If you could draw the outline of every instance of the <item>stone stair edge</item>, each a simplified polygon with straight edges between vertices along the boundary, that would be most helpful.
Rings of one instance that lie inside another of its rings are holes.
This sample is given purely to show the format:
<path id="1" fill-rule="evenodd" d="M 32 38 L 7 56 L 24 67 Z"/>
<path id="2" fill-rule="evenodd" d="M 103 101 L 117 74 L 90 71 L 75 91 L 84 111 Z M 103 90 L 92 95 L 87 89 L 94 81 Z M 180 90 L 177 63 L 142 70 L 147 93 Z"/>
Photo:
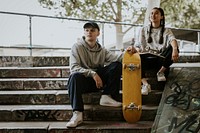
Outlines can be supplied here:
<path id="1" fill-rule="evenodd" d="M 69 98 L 68 91 L 67 89 L 62 89 L 58 90 L 4 90 L 0 91 L 0 105 L 42 105 L 63 105 L 70 104 Z M 148 104 L 153 104 L 157 105 L 159 104 L 157 100 L 162 96 L 162 92 L 164 91 L 158 90 L 152 90 L 152 92 L 147 95 L 142 95 L 142 103 L 143 105 Z M 101 96 L 101 91 L 97 92 L 83 94 L 83 100 L 85 104 L 90 104 L 94 105 L 98 104 Z M 120 90 L 120 102 L 122 99 L 122 90 Z"/>
<path id="2" fill-rule="evenodd" d="M 181 68 L 184 67 L 192 67 L 190 68 L 195 67 L 200 67 L 200 62 L 188 62 L 184 63 L 173 63 L 170 67 L 170 68 L 181 67 Z"/>
<path id="3" fill-rule="evenodd" d="M 70 66 L 6 66 L 4 67 L 0 66 L 0 70 L 8 70 L 6 69 L 10 70 L 17 69 L 15 70 L 28 69 L 70 69 Z"/>
<path id="4" fill-rule="evenodd" d="M 0 90 L 0 95 L 22 95 L 29 94 L 27 95 L 38 94 L 57 94 L 55 95 L 64 94 L 68 94 L 68 90 L 66 89 L 62 89 L 60 90 Z M 153 94 L 161 94 L 164 92 L 160 90 L 151 90 L 151 94 L 150 92 L 149 95 Z M 92 93 L 98 94 L 102 93 L 100 91 L 98 92 L 93 92 L 85 94 L 82 95 L 94 94 Z M 122 90 L 120 90 L 120 94 L 122 94 Z M 142 96 L 147 97 L 148 95 L 144 95 Z"/>
<path id="5" fill-rule="evenodd" d="M 53 109 L 60 110 L 70 111 L 72 110 L 71 105 L 0 105 L 0 111 L 8 111 L 25 110 L 55 110 Z M 93 109 L 92 110 L 106 109 L 104 110 L 122 110 L 122 107 L 109 107 L 98 105 L 92 105 L 90 104 L 86 105 L 86 104 L 84 105 L 85 111 Z M 158 109 L 158 105 L 142 105 L 142 109 L 145 110 L 156 110 Z"/>
<path id="6" fill-rule="evenodd" d="M 4 90 L 0 91 L 0 95 L 30 95 L 41 94 L 39 95 L 48 94 L 53 94 L 57 95 L 64 94 L 68 94 L 68 90 L 67 89 L 65 90 Z"/>
<path id="7" fill-rule="evenodd" d="M 69 78 L 67 77 L 58 77 L 60 78 L 56 77 L 55 78 L 53 77 L 46 77 L 42 78 L 44 77 L 38 78 L 19 78 L 21 77 L 13 78 L 2 78 L 1 76 L 0 81 L 0 82 L 3 81 L 68 81 Z"/>
<path id="8" fill-rule="evenodd" d="M 70 66 L 15 66 L 9 67 L 11 66 L 6 66 L 4 67 L 0 66 L 0 70 L 20 70 L 24 69 L 23 70 L 31 69 L 35 70 L 34 69 L 38 70 L 36 69 L 70 69 Z M 170 66 L 173 67 L 200 67 L 200 62 L 177 62 L 175 63 L 174 63 Z"/>
<path id="9" fill-rule="evenodd" d="M 151 121 L 139 121 L 135 123 L 130 123 L 123 121 L 85 121 L 78 127 L 73 129 L 76 129 L 74 130 L 87 129 L 96 129 L 98 130 L 102 128 L 103 129 L 123 129 L 127 130 L 127 128 L 130 129 L 141 129 L 152 128 L 153 122 Z M 56 130 L 63 129 L 67 129 L 66 125 L 67 121 L 65 122 L 66 121 L 59 122 L 61 121 L 41 122 L 34 122 L 30 121 L 22 122 L 15 122 L 11 121 L 9 122 L 0 122 L 0 130 L 5 129 L 40 129 L 49 130 L 47 131 L 54 129 L 58 129 Z"/>

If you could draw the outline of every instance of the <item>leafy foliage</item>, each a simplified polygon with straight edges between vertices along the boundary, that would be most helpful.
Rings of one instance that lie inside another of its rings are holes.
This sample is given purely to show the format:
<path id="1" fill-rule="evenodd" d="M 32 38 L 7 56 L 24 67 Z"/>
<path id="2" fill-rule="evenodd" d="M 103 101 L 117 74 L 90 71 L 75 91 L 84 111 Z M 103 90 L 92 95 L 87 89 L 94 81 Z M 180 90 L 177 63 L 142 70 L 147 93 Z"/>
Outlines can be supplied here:
<path id="1" fill-rule="evenodd" d="M 59 10 L 59 15 L 62 16 L 68 16 L 76 18 L 85 19 L 91 19 L 108 21 L 117 22 L 127 22 L 137 24 L 143 24 L 146 8 L 141 4 L 141 0 L 128 0 L 130 1 L 122 0 L 38 0 L 43 7 L 50 9 L 54 9 Z"/>
<path id="2" fill-rule="evenodd" d="M 200 9 L 200 4 L 199 0 L 161 0 L 161 6 L 164 10 L 165 12 L 166 22 L 171 24 L 171 26 L 179 28 L 184 28 L 199 29 L 200 27 L 200 14 L 199 7 Z"/>

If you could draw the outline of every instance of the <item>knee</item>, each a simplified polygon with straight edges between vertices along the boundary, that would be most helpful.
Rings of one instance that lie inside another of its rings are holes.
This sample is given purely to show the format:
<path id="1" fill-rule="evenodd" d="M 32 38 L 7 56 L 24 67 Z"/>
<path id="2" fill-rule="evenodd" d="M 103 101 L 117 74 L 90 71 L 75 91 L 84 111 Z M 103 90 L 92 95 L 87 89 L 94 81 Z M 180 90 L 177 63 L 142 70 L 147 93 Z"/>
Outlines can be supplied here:
<path id="1" fill-rule="evenodd" d="M 67 88 L 70 92 L 70 90 L 75 88 L 78 83 L 79 85 L 82 80 L 83 75 L 81 73 L 77 72 L 76 73 L 72 73 L 69 78 Z"/>
<path id="2" fill-rule="evenodd" d="M 117 69 L 121 70 L 122 68 L 122 63 L 120 62 L 114 62 L 115 65 Z"/>
<path id="3" fill-rule="evenodd" d="M 115 67 L 115 72 L 119 73 L 120 76 L 122 73 L 122 63 L 120 62 L 115 62 L 113 63 Z"/>
<path id="4" fill-rule="evenodd" d="M 72 73 L 69 78 L 69 82 L 77 81 L 81 79 L 82 79 L 83 75 L 81 73 L 77 72 L 73 73 Z"/>
<path id="5" fill-rule="evenodd" d="M 74 79 L 81 77 L 82 74 L 78 72 L 74 72 L 76 73 L 72 73 L 70 76 L 70 78 L 74 78 L 72 79 L 76 78 Z"/>

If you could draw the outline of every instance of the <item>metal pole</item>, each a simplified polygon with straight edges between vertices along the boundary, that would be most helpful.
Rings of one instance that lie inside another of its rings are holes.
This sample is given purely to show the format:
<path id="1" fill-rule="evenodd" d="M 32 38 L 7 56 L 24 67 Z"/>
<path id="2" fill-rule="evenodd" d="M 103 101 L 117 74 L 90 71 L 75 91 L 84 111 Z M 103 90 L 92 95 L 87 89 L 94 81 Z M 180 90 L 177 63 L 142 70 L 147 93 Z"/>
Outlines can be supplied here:
<path id="1" fill-rule="evenodd" d="M 30 47 L 30 56 L 32 56 L 32 18 L 33 17 L 29 16 L 29 37 L 30 43 L 29 41 Z"/>
<path id="2" fill-rule="evenodd" d="M 102 46 L 104 46 L 104 23 L 102 23 Z"/>
<path id="3" fill-rule="evenodd" d="M 198 52 L 200 52 L 200 32 L 197 32 L 198 38 L 198 43 L 197 41 L 198 48 Z"/>

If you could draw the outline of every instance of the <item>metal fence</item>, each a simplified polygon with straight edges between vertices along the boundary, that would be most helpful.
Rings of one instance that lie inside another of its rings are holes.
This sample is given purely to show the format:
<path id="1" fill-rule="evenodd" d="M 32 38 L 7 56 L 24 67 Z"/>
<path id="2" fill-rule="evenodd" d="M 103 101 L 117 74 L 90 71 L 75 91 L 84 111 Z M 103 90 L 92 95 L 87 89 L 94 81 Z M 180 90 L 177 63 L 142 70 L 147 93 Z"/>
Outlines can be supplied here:
<path id="1" fill-rule="evenodd" d="M 3 56 L 21 55 L 30 56 L 59 56 L 68 55 L 71 47 L 77 39 L 77 38 L 82 36 L 82 29 L 83 23 L 90 20 L 83 19 L 79 19 L 66 17 L 61 17 L 40 15 L 19 13 L 10 12 L 6 12 L 0 11 L 0 19 L 1 17 L 0 26 L 1 30 L 0 33 L 1 38 L 0 39 L 0 55 Z M 101 35 L 99 38 L 99 40 L 103 46 L 111 48 L 114 47 L 116 38 L 115 33 L 115 24 L 122 25 L 126 28 L 133 28 L 124 36 L 123 40 L 124 44 L 129 44 L 132 38 L 135 38 L 138 31 L 138 29 L 142 27 L 142 25 L 136 25 L 128 23 L 120 23 L 104 21 L 95 21 L 100 24 L 101 30 Z M 177 31 L 181 30 L 188 31 L 192 31 L 196 36 L 195 41 L 188 41 L 183 38 L 179 39 L 180 49 L 181 47 L 181 52 L 190 52 L 199 53 L 200 39 L 200 30 L 185 29 L 181 29 L 171 28 L 172 30 Z"/>

